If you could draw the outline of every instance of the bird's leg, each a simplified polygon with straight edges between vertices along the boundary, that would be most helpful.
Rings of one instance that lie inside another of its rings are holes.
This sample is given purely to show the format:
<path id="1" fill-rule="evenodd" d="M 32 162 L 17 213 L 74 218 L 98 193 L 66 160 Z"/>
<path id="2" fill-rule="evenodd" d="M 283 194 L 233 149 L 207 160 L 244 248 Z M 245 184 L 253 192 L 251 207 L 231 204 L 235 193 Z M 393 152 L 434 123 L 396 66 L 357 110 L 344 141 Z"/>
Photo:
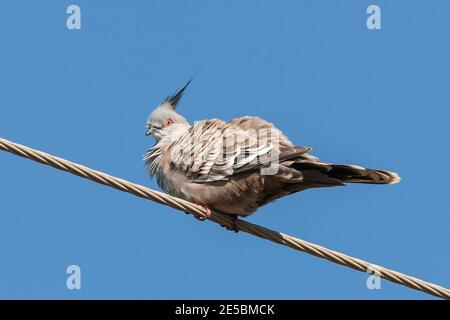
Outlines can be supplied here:
<path id="1" fill-rule="evenodd" d="M 238 227 L 237 226 L 237 221 L 239 220 L 239 216 L 237 215 L 236 215 L 232 217 L 233 221 L 232 228 L 230 229 L 236 233 L 240 232 L 239 231 Z"/>
<path id="2" fill-rule="evenodd" d="M 205 218 L 201 218 L 194 214 L 194 217 L 198 220 L 203 221 L 210 218 L 211 216 L 211 208 L 210 208 L 208 203 L 204 202 L 194 202 L 197 204 L 203 207 L 206 213 L 206 217 Z"/>
<path id="3" fill-rule="evenodd" d="M 237 215 L 232 214 L 228 214 L 232 219 L 232 226 L 230 227 L 224 225 L 220 225 L 226 229 L 226 230 L 233 231 L 236 233 L 240 232 L 237 226 L 237 221 L 239 220 L 239 216 Z"/>
<path id="4" fill-rule="evenodd" d="M 203 221 L 210 218 L 211 216 L 211 209 L 208 203 L 204 202 L 194 202 L 194 203 L 203 207 L 206 213 L 206 217 L 205 218 L 201 218 L 194 214 L 194 217 L 198 220 Z M 220 225 L 229 231 L 233 231 L 238 234 L 239 230 L 237 227 L 238 215 L 230 214 L 226 214 L 232 218 L 232 226 L 230 227 L 224 225 Z M 189 211 L 185 213 L 189 214 Z"/>

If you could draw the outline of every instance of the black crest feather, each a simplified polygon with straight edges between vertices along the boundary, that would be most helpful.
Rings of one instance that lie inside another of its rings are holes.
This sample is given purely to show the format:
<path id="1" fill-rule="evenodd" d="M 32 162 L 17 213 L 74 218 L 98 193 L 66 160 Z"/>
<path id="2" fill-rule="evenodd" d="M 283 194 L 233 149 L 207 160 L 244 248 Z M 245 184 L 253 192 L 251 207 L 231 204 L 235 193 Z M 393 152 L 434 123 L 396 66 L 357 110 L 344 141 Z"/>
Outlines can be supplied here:
<path id="1" fill-rule="evenodd" d="M 162 102 L 168 102 L 170 106 L 174 109 L 175 109 L 178 103 L 182 97 L 186 89 L 192 81 L 193 80 L 193 76 L 183 87 L 176 92 L 170 96 L 166 97 L 164 101 Z"/>

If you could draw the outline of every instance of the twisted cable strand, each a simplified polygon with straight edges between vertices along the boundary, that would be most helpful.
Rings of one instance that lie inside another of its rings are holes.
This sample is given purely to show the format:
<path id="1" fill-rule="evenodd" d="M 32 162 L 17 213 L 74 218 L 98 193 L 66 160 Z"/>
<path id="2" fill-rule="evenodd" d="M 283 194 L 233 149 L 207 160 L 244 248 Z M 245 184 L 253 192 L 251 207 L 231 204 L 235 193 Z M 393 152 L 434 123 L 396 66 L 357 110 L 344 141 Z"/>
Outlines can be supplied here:
<path id="1" fill-rule="evenodd" d="M 233 221 L 231 217 L 213 211 L 208 219 L 228 228 L 236 227 L 240 231 L 280 244 L 353 269 L 362 272 L 373 270 L 376 275 L 395 283 L 445 299 L 450 300 L 450 290 L 440 286 L 385 268 L 303 240 L 242 220 Z M 207 213 L 201 206 L 128 181 L 107 174 L 55 156 L 0 138 L 0 149 L 14 154 L 73 174 L 134 195 L 192 214 L 202 220 L 207 219 Z"/>

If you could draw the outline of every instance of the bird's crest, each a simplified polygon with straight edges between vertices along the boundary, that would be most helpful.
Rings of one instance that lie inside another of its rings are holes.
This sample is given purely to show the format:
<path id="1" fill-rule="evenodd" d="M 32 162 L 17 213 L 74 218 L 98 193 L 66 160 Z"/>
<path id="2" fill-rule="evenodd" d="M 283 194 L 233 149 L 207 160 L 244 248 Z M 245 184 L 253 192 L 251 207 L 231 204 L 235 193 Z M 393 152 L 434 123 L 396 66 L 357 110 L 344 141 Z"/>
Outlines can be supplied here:
<path id="1" fill-rule="evenodd" d="M 178 103 L 182 97 L 186 89 L 192 81 L 193 80 L 193 76 L 183 87 L 176 92 L 170 96 L 166 97 L 163 102 L 164 103 L 168 103 L 169 106 L 173 109 L 175 109 Z"/>

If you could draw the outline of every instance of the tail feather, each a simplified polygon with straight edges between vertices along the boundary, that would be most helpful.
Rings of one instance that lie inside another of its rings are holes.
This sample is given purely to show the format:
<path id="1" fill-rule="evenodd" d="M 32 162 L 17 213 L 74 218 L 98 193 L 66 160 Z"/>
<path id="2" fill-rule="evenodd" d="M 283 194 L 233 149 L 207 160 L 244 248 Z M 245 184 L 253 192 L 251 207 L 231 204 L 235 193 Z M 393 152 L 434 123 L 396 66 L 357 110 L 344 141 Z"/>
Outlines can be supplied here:
<path id="1" fill-rule="evenodd" d="M 344 182 L 353 183 L 383 184 L 394 184 L 400 182 L 401 179 L 397 173 L 389 171 L 383 170 L 363 168 L 363 167 L 352 165 L 332 165 L 332 169 L 328 172 L 328 176 L 338 179 Z"/>
<path id="2" fill-rule="evenodd" d="M 370 169 L 355 165 L 339 164 L 331 164 L 318 161 L 305 160 L 291 164 L 295 169 L 303 172 L 307 182 L 309 176 L 304 174 L 307 172 L 316 172 L 316 174 L 311 177 L 314 182 L 318 182 L 316 177 L 319 172 L 323 179 L 330 179 L 330 184 L 339 181 L 343 183 L 356 183 L 379 184 L 394 184 L 400 182 L 400 178 L 398 174 L 394 172 L 384 170 Z"/>

